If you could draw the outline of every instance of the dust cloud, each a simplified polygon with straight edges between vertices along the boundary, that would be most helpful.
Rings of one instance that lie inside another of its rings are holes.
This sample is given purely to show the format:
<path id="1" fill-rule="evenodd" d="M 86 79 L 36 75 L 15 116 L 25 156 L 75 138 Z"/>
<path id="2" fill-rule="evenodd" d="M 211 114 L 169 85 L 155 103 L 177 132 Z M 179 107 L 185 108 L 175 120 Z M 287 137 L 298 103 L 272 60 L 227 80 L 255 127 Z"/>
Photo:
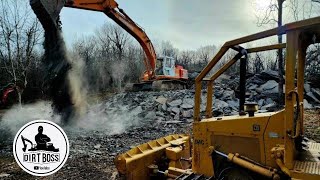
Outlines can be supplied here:
<path id="1" fill-rule="evenodd" d="M 17 105 L 6 111 L 0 119 L 0 143 L 12 139 L 21 127 L 32 120 L 36 120 L 43 119 L 52 121 L 62 126 L 63 129 L 66 130 L 67 135 L 71 132 L 80 132 L 84 133 L 92 131 L 98 131 L 103 133 L 107 135 L 118 134 L 125 132 L 130 127 L 139 125 L 143 120 L 138 115 L 143 110 L 140 108 L 130 109 L 126 106 L 120 106 L 115 108 L 108 105 L 111 103 L 102 103 L 93 105 L 88 107 L 87 111 L 79 117 L 71 124 L 65 124 L 58 113 L 55 113 L 52 106 L 52 102 L 48 101 L 41 101 L 36 103 L 27 105 Z"/>
<path id="2" fill-rule="evenodd" d="M 86 91 L 84 86 L 83 67 L 83 62 L 80 57 L 73 54 L 70 55 L 67 50 L 60 29 L 52 29 L 49 31 L 45 31 L 45 38 L 44 49 L 45 47 L 44 63 L 47 73 L 45 77 L 45 82 L 44 86 L 52 100 L 55 113 L 61 114 L 62 121 L 65 123 L 69 123 L 75 120 L 85 112 L 86 96 Z"/>

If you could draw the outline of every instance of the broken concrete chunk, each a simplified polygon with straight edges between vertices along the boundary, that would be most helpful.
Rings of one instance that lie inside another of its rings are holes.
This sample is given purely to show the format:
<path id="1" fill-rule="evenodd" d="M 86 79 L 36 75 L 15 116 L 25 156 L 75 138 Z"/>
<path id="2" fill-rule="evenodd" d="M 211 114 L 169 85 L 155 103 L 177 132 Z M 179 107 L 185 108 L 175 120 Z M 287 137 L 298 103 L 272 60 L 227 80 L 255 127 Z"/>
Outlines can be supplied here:
<path id="1" fill-rule="evenodd" d="M 182 104 L 181 108 L 186 109 L 192 109 L 193 107 L 193 105 L 184 103 L 185 104 Z"/>
<path id="2" fill-rule="evenodd" d="M 189 110 L 183 110 L 182 113 L 182 117 L 186 118 L 190 118 L 193 117 L 193 110 L 191 109 Z"/>
<path id="3" fill-rule="evenodd" d="M 167 106 L 168 105 L 164 104 L 162 106 L 162 111 L 167 111 Z"/>
<path id="4" fill-rule="evenodd" d="M 229 100 L 233 100 L 235 97 L 235 92 L 232 90 L 228 88 L 229 89 L 225 90 L 222 96 L 221 100 L 225 101 Z"/>
<path id="5" fill-rule="evenodd" d="M 222 108 L 228 107 L 229 106 L 228 103 L 227 103 L 224 101 L 217 99 L 216 98 L 213 102 L 213 107 Z"/>
<path id="6" fill-rule="evenodd" d="M 320 89 L 316 88 L 311 88 L 311 91 L 316 98 L 320 100 Z"/>
<path id="7" fill-rule="evenodd" d="M 260 109 L 265 103 L 265 100 L 264 99 L 260 99 L 258 102 L 258 105 Z"/>
<path id="8" fill-rule="evenodd" d="M 98 144 L 93 147 L 96 149 L 100 149 L 101 145 L 102 144 Z"/>
<path id="9" fill-rule="evenodd" d="M 192 98 L 186 98 L 184 99 L 183 100 L 183 104 L 188 104 L 194 106 L 194 99 Z"/>
<path id="10" fill-rule="evenodd" d="M 182 104 L 182 100 L 180 99 L 176 100 L 174 100 L 169 103 L 168 104 L 168 105 L 173 107 L 178 106 Z"/>
<path id="11" fill-rule="evenodd" d="M 268 104 L 262 107 L 261 106 L 261 110 L 264 110 L 273 111 L 273 108 L 274 110 L 277 106 L 277 104 L 275 103 L 270 103 L 272 104 Z"/>
<path id="12" fill-rule="evenodd" d="M 304 85 L 304 89 L 306 93 L 309 93 L 311 91 L 311 87 L 310 84 L 306 83 Z"/>
<path id="13" fill-rule="evenodd" d="M 264 84 L 260 86 L 260 87 L 255 90 L 260 93 L 265 93 L 265 91 L 268 91 L 277 93 L 276 91 L 278 88 L 278 84 L 277 82 L 273 80 L 270 80 L 268 81 Z"/>
<path id="14" fill-rule="evenodd" d="M 178 113 L 174 116 L 174 120 L 180 120 L 180 115 Z"/>
<path id="15" fill-rule="evenodd" d="M 260 77 L 263 79 L 272 80 L 274 80 L 278 82 L 279 80 L 279 75 L 277 71 L 269 70 L 265 70 L 260 73 Z"/>
<path id="16" fill-rule="evenodd" d="M 155 101 L 161 104 L 165 104 L 167 102 L 167 98 L 162 97 L 158 97 Z"/>
<path id="17" fill-rule="evenodd" d="M 141 106 L 138 106 L 132 110 L 132 114 L 134 115 L 138 115 L 139 114 L 143 111 Z"/>
<path id="18" fill-rule="evenodd" d="M 173 107 L 171 111 L 175 113 L 175 114 L 179 114 L 180 113 L 180 109 L 175 107 L 174 108 Z"/>
<path id="19" fill-rule="evenodd" d="M 149 111 L 145 116 L 146 119 L 156 119 L 157 117 L 156 113 L 153 111 Z"/>
<path id="20" fill-rule="evenodd" d="M 314 96 L 312 92 L 310 92 L 306 94 L 306 96 L 307 100 L 312 102 L 319 103 L 320 103 L 320 101 Z"/>
<path id="21" fill-rule="evenodd" d="M 303 102 L 304 104 L 304 109 L 312 109 L 313 107 L 305 98 Z"/>

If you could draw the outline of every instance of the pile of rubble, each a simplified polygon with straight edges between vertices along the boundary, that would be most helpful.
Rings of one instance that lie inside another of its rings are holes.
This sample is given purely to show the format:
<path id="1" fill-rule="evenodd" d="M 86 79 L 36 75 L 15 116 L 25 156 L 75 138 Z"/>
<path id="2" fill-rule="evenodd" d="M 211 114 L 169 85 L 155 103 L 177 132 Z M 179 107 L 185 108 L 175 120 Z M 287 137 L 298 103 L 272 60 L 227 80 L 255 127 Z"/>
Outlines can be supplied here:
<path id="1" fill-rule="evenodd" d="M 110 98 L 104 106 L 106 114 L 126 114 L 126 117 L 131 116 L 130 121 L 132 125 L 142 121 L 140 120 L 146 121 L 165 121 L 169 123 L 192 121 L 194 104 L 194 97 L 195 91 L 192 89 L 185 89 L 187 90 L 171 91 L 149 92 L 130 92 L 118 94 Z M 279 78 L 277 72 L 273 71 L 263 71 L 262 73 L 253 75 L 248 75 L 246 85 L 246 101 L 251 102 L 256 102 L 259 106 L 259 112 L 275 111 L 279 108 L 278 103 L 278 84 Z M 230 115 L 238 114 L 239 104 L 238 93 L 239 81 L 239 77 L 238 77 L 224 75 L 218 79 L 214 86 L 213 108 L 212 110 L 214 116 Z M 320 90 L 312 87 L 307 82 L 305 85 L 305 94 L 304 105 L 306 109 L 318 108 L 320 104 Z M 205 111 L 207 94 L 206 89 L 202 89 L 201 104 L 200 108 L 203 116 Z"/>

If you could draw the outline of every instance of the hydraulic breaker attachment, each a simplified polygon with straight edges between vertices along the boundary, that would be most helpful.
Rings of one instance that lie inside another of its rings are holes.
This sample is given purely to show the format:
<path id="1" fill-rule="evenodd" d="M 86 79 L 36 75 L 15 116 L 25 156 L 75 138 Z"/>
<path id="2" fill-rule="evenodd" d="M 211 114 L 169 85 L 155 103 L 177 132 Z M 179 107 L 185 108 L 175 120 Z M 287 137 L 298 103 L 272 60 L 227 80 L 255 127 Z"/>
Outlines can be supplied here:
<path id="1" fill-rule="evenodd" d="M 53 4 L 53 1 L 51 0 L 30 0 L 30 4 L 33 10 L 37 17 L 40 21 L 42 25 L 45 30 L 52 29 L 59 29 L 60 27 L 59 15 L 66 2 L 71 0 L 55 0 Z"/>

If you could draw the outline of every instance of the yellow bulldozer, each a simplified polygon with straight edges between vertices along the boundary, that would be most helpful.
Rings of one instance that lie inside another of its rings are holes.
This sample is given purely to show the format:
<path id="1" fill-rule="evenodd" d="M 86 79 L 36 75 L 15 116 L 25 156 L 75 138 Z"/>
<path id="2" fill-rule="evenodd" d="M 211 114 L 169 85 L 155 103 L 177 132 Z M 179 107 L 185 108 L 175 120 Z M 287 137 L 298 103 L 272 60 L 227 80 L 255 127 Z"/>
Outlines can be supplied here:
<path id="1" fill-rule="evenodd" d="M 315 180 L 320 179 L 320 143 L 308 142 L 304 135 L 303 123 L 304 107 L 303 101 L 304 89 L 304 75 L 306 51 L 310 44 L 320 43 L 320 17 L 296 22 L 241 38 L 226 42 L 208 65 L 204 68 L 195 81 L 195 100 L 193 130 L 192 137 L 185 135 L 171 135 L 142 144 L 116 157 L 115 163 L 119 173 L 128 179 L 138 180 L 151 179 L 169 179 L 188 180 L 215 179 L 219 180 L 236 179 L 298 179 Z M 285 79 L 285 107 L 281 111 L 264 113 L 254 113 L 258 109 L 256 103 L 245 103 L 245 90 L 246 62 L 250 53 L 272 50 L 286 48 Z M 154 70 L 156 64 L 153 46 L 142 29 L 137 25 L 118 7 L 116 2 L 112 0 L 58 0 L 54 1 L 44 0 L 30 0 L 30 3 L 46 32 L 52 29 L 58 28 L 60 11 L 64 6 L 103 12 L 111 18 L 136 38 L 144 49 L 149 61 L 146 72 L 148 76 L 155 77 Z M 234 116 L 212 117 L 213 94 L 213 84 L 218 77 L 237 61 L 240 61 L 240 92 L 239 115 Z M 247 49 L 241 46 L 246 43 L 277 35 L 286 35 L 286 43 L 278 44 Z M 208 74 L 230 48 L 238 52 L 232 59 L 210 77 Z M 202 84 L 205 80 L 207 84 L 207 95 L 206 114 L 202 117 L 200 110 Z M 184 77 L 180 66 L 178 79 Z"/>
<path id="2" fill-rule="evenodd" d="M 309 45 L 320 42 L 320 17 L 313 18 L 288 24 L 281 27 L 261 32 L 226 42 L 212 60 L 202 71 L 195 80 L 195 100 L 193 130 L 192 137 L 185 135 L 172 135 L 142 144 L 116 157 L 115 162 L 118 171 L 128 179 L 140 180 L 145 179 L 176 179 L 180 180 L 209 179 L 296 179 L 313 180 L 320 179 L 320 143 L 309 141 L 304 136 L 303 122 L 304 112 L 303 96 L 304 92 L 304 73 L 307 49 Z M 276 112 L 254 113 L 258 109 L 256 103 L 245 103 L 245 67 L 248 53 L 253 53 L 278 49 L 286 47 L 285 76 L 285 108 Z M 214 82 L 218 77 L 238 60 L 240 61 L 240 94 L 239 115 L 234 116 L 212 117 L 213 86 Z M 286 43 L 265 46 L 246 49 L 241 46 L 242 44 L 277 35 L 286 35 Z M 209 77 L 208 74 L 230 48 L 238 52 L 235 56 L 213 75 Z M 207 96 L 206 113 L 203 118 L 200 113 L 202 81 L 207 82 Z"/>

